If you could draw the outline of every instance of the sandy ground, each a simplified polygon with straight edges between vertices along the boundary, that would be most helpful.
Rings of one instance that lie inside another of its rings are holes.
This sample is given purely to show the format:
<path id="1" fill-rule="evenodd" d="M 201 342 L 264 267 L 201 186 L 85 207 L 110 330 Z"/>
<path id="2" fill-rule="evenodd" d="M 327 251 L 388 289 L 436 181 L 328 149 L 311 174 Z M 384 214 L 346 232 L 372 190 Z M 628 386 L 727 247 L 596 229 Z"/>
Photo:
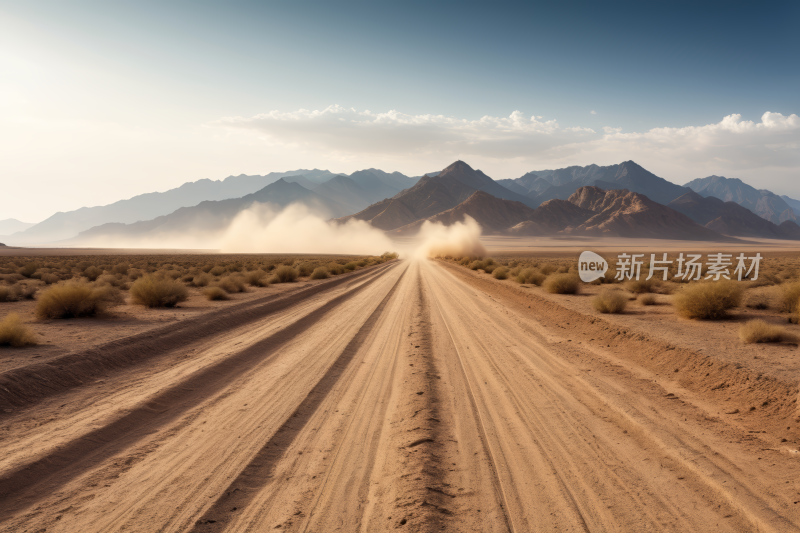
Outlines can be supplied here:
<path id="1" fill-rule="evenodd" d="M 33 362 L 0 371 L 0 530 L 18 532 L 198 531 L 472 531 L 794 531 L 800 529 L 797 411 L 797 382 L 791 383 L 793 367 L 767 375 L 759 370 L 760 361 L 715 348 L 712 353 L 634 316 L 609 318 L 592 312 L 580 297 L 558 299 L 438 261 L 395 261 L 279 294 L 257 298 L 40 362 Z"/>

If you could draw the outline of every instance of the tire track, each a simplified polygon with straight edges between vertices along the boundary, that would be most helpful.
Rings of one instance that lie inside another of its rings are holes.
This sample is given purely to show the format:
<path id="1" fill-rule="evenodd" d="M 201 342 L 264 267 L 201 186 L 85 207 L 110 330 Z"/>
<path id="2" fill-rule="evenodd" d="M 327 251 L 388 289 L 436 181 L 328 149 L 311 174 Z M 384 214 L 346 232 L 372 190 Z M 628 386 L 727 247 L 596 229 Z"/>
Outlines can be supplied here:
<path id="1" fill-rule="evenodd" d="M 149 399 L 115 421 L 58 448 L 51 453 L 17 469 L 4 473 L 0 479 L 0 520 L 19 510 L 18 501 L 30 506 L 37 500 L 37 488 L 42 485 L 45 493 L 52 492 L 97 463 L 133 445 L 147 435 L 175 420 L 189 409 L 201 403 L 256 365 L 272 357 L 280 347 L 303 333 L 314 324 L 320 321 L 342 304 L 361 292 L 398 263 L 393 263 L 383 268 L 374 270 L 375 274 L 353 289 L 333 299 L 287 327 L 237 353 L 198 371 Z"/>
<path id="2" fill-rule="evenodd" d="M 208 338 L 284 310 L 309 297 L 345 284 L 380 275 L 397 263 L 393 261 L 349 275 L 344 275 L 293 292 L 288 295 L 273 295 L 227 308 L 221 311 L 211 313 L 117 340 L 79 352 L 67 354 L 44 362 L 13 369 L 0 375 L 0 420 L 7 416 L 5 411 L 20 407 L 29 408 L 46 398 L 84 384 L 98 375 L 142 363 L 180 348 L 190 339 L 194 341 Z"/>
<path id="3" fill-rule="evenodd" d="M 337 383 L 372 330 L 403 279 L 407 271 L 404 271 L 377 307 L 319 381 L 300 404 L 291 416 L 253 458 L 230 485 L 225 492 L 196 523 L 190 531 L 194 533 L 220 531 L 233 519 L 237 510 L 245 508 L 257 494 L 260 489 L 269 483 L 276 464 L 284 457 L 285 453 Z"/>

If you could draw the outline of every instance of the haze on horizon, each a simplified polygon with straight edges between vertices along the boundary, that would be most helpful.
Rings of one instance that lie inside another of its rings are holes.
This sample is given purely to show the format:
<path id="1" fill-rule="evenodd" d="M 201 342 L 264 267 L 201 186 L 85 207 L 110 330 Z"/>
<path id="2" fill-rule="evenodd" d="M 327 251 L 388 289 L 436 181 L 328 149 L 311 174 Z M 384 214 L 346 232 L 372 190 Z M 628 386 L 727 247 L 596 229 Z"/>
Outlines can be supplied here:
<path id="1" fill-rule="evenodd" d="M 798 114 L 795 21 L 800 13 L 797 3 L 768 1 L 755 9 L 715 3 L 644 7 L 639 4 L 534 6 L 518 3 L 348 4 L 235 2 L 218 5 L 192 2 L 120 4 L 0 1 L 0 169 L 5 201 L 0 217 L 37 222 L 56 212 L 104 204 L 143 193 L 170 189 L 188 181 L 314 167 L 349 173 L 369 166 L 416 176 L 463 158 L 495 179 L 516 178 L 531 170 L 597 163 L 604 165 L 632 159 L 660 176 L 679 184 L 717 173 L 783 194 L 800 197 L 800 118 Z"/>

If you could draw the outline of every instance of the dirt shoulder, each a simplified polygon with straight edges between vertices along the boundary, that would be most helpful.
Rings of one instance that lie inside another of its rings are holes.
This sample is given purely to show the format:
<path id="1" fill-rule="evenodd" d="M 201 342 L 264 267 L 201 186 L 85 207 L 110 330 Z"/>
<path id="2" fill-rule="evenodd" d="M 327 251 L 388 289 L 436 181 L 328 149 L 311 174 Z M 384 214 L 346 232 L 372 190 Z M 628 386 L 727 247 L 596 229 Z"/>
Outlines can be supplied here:
<path id="1" fill-rule="evenodd" d="M 774 431 L 789 442 L 800 444 L 800 433 L 796 426 L 799 420 L 797 405 L 800 364 L 797 345 L 745 345 L 738 339 L 738 328 L 742 321 L 757 317 L 785 323 L 786 318 L 772 311 L 738 310 L 730 320 L 717 322 L 685 320 L 677 317 L 669 304 L 670 295 L 657 295 L 663 304 L 646 308 L 636 302 L 630 302 L 629 311 L 621 315 L 602 314 L 591 308 L 591 297 L 600 288 L 584 284 L 580 295 L 552 295 L 538 287 L 502 280 L 443 261 L 438 262 L 451 273 L 511 308 L 534 318 L 546 331 L 550 342 L 575 342 L 612 361 L 622 361 L 636 365 L 652 378 L 667 387 L 679 387 L 692 392 L 697 402 L 705 404 L 706 410 L 750 431 Z M 800 332 L 800 326 L 789 326 L 793 332 Z"/>

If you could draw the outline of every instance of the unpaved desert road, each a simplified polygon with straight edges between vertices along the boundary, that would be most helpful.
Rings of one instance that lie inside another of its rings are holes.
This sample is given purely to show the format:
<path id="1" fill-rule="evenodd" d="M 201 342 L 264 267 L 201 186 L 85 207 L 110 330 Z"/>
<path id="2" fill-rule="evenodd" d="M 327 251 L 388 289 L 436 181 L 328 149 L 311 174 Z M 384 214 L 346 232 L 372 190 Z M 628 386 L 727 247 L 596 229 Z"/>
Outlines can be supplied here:
<path id="1" fill-rule="evenodd" d="M 537 323 L 535 308 L 526 315 L 509 311 L 496 297 L 476 289 L 433 261 L 407 260 L 385 264 L 324 290 L 293 300 L 280 310 L 248 324 L 195 340 L 135 365 L 54 394 L 0 419 L 0 530 L 18 532 L 217 532 L 294 531 L 298 532 L 425 531 L 503 532 L 556 531 L 794 531 L 800 529 L 797 511 L 776 488 L 767 473 L 734 446 L 697 429 L 671 409 L 670 399 L 642 388 L 641 381 L 580 364 L 582 350 L 593 349 L 556 338 Z"/>

